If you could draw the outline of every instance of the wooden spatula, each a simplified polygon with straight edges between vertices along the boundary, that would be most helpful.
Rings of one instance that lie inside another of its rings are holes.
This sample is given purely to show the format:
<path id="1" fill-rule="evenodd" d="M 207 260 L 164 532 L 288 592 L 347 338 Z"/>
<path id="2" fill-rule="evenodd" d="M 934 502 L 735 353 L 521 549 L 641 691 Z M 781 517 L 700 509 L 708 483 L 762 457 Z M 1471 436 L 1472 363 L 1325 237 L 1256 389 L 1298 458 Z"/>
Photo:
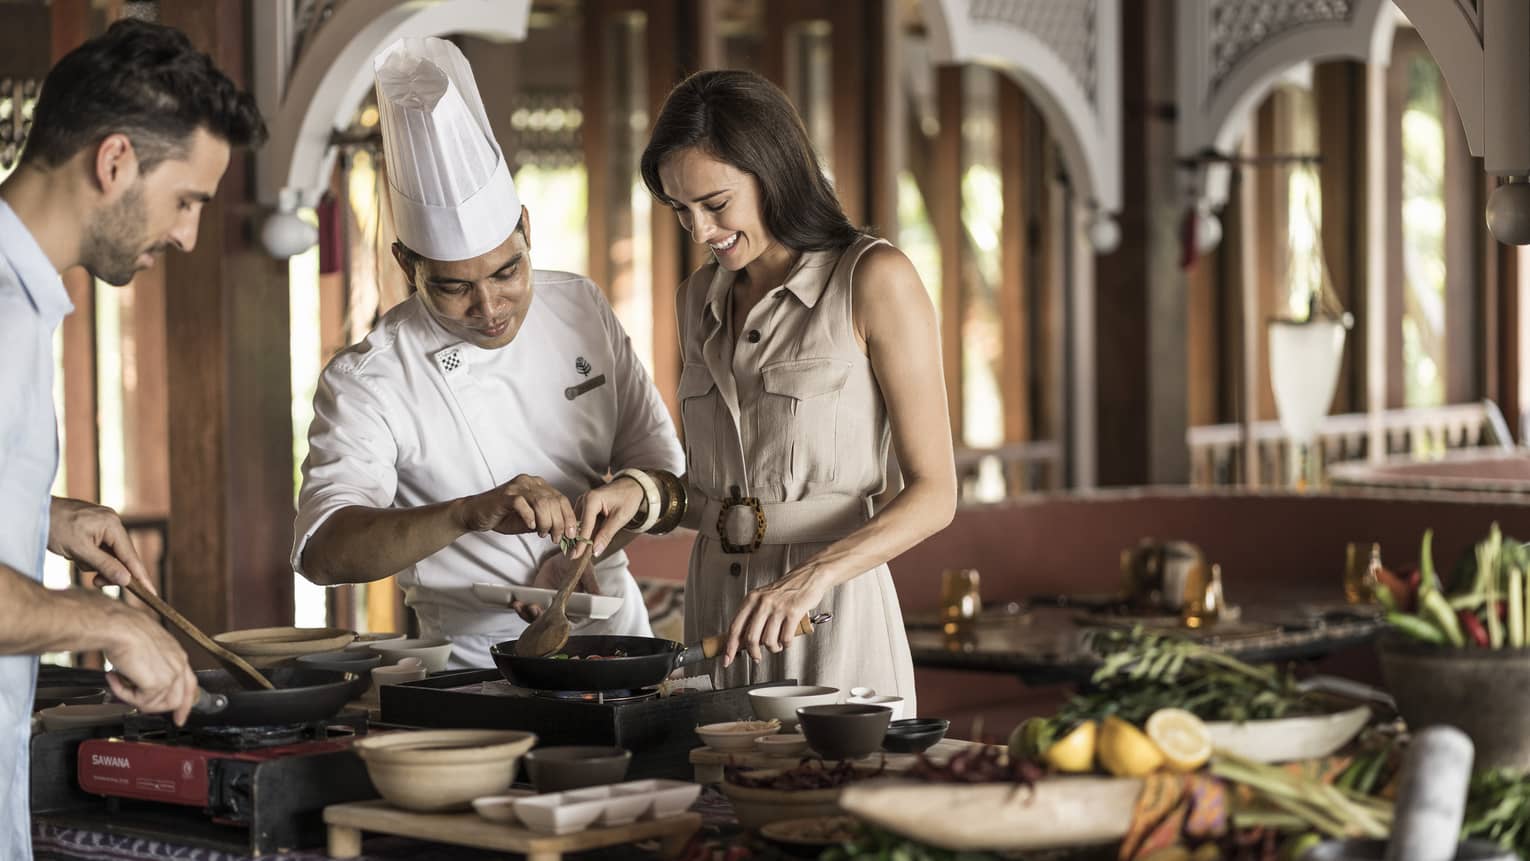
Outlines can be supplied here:
<path id="1" fill-rule="evenodd" d="M 528 627 L 516 641 L 515 652 L 518 657 L 542 657 L 554 654 L 563 648 L 568 640 L 571 629 L 566 613 L 566 606 L 569 596 L 588 568 L 595 554 L 590 547 L 581 558 L 576 570 L 561 586 L 546 609 Z"/>
<path id="2" fill-rule="evenodd" d="M 213 640 L 163 600 L 134 581 L 129 581 L 127 588 L 135 597 L 147 604 L 160 615 L 184 633 L 215 658 L 246 689 L 261 688 L 274 691 L 274 685 L 261 673 L 240 656 L 228 650 Z"/>

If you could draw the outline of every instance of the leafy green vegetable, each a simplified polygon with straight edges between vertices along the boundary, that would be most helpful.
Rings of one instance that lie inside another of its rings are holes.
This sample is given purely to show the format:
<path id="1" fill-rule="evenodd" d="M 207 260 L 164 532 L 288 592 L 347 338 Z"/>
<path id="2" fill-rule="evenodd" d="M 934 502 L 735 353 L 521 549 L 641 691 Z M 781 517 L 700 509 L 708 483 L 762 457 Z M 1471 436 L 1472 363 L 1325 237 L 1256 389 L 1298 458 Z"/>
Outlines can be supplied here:
<path id="1" fill-rule="evenodd" d="M 1102 631 L 1092 635 L 1091 646 L 1104 660 L 1091 679 L 1092 689 L 1073 698 L 1058 712 L 1058 726 L 1068 728 L 1082 721 L 1114 715 L 1139 726 L 1156 710 L 1167 707 L 1184 708 L 1204 720 L 1244 721 L 1323 712 L 1322 704 L 1298 689 L 1289 673 L 1252 665 L 1186 639 L 1135 628 L 1129 631 Z"/>
<path id="2" fill-rule="evenodd" d="M 1477 837 L 1491 840 L 1523 857 L 1530 857 L 1530 777 L 1506 769 L 1478 773 L 1473 779 L 1468 796 L 1467 808 L 1462 833 L 1464 837 Z"/>
<path id="3" fill-rule="evenodd" d="M 559 543 L 560 551 L 566 555 L 570 555 L 579 544 L 593 544 L 592 539 L 583 537 L 575 537 L 571 538 L 566 536 L 559 539 Z"/>

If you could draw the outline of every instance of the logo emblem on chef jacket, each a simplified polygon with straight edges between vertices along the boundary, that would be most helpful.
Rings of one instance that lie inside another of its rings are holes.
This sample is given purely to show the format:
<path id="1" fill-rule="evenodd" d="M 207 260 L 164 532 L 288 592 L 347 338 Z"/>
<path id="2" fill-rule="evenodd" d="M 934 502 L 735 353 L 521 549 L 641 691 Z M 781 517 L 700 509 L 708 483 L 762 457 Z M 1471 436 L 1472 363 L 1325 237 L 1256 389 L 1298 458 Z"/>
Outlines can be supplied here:
<path id="1" fill-rule="evenodd" d="M 572 401 L 584 394 L 598 388 L 606 383 L 606 377 L 603 373 L 592 378 L 587 379 L 578 385 L 566 387 L 564 393 L 567 400 Z M 578 356 L 574 363 L 575 370 L 583 377 L 588 377 L 593 368 L 584 356 Z"/>

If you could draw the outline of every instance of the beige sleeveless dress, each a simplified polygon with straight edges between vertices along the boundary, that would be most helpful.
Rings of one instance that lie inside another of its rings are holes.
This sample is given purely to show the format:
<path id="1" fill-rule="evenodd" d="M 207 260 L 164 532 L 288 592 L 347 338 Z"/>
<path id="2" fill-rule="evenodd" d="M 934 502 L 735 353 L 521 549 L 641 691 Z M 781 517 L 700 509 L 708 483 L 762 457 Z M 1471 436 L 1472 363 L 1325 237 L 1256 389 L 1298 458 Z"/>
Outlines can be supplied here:
<path id="1" fill-rule="evenodd" d="M 846 250 L 804 253 L 784 284 L 769 292 L 750 312 L 736 344 L 731 331 L 733 273 L 711 263 L 693 283 L 678 314 L 683 363 L 680 391 L 691 509 L 704 509 L 688 572 L 684 625 L 687 642 L 725 632 L 747 593 L 779 579 L 815 553 L 864 523 L 871 514 L 870 498 L 883 490 L 890 432 L 886 408 L 867 356 L 859 348 L 853 328 L 851 277 L 860 256 L 882 240 L 864 236 Z M 732 686 L 794 678 L 803 684 L 832 685 L 844 691 L 859 685 L 905 698 L 904 715 L 916 714 L 913 668 L 898 600 L 887 565 L 881 565 L 832 590 L 817 609 L 833 613 L 834 620 L 756 665 L 744 655 L 725 671 L 718 660 L 711 665 L 714 685 Z M 751 552 L 726 552 L 752 546 L 758 537 L 761 543 Z"/>

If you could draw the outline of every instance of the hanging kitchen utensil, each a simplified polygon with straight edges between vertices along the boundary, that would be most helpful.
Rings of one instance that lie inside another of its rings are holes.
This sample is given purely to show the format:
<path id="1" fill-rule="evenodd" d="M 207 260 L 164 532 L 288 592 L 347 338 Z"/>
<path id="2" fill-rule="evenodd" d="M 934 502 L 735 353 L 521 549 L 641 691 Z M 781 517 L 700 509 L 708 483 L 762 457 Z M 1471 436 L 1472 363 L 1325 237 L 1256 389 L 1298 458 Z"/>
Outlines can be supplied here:
<path id="1" fill-rule="evenodd" d="M 133 579 L 126 584 L 128 591 L 189 637 L 211 655 L 247 688 L 274 689 L 272 682 L 240 656 L 218 644 L 172 607 Z"/>
<path id="2" fill-rule="evenodd" d="M 606 691 L 639 689 L 656 685 L 677 668 L 716 658 L 720 653 L 725 638 L 714 635 L 690 646 L 660 638 L 604 635 L 570 636 L 558 657 L 523 656 L 517 652 L 515 639 L 491 646 L 491 656 L 507 681 L 522 687 L 552 691 Z M 800 634 L 811 634 L 815 625 L 830 621 L 833 614 L 819 613 L 803 619 L 795 631 Z"/>
<path id="3" fill-rule="evenodd" d="M 591 546 L 581 557 L 573 574 L 566 579 L 542 614 L 536 618 L 515 642 L 516 654 L 523 657 L 541 657 L 554 654 L 562 650 L 569 639 L 571 626 L 566 613 L 567 601 L 574 587 L 583 577 L 595 555 Z"/>

